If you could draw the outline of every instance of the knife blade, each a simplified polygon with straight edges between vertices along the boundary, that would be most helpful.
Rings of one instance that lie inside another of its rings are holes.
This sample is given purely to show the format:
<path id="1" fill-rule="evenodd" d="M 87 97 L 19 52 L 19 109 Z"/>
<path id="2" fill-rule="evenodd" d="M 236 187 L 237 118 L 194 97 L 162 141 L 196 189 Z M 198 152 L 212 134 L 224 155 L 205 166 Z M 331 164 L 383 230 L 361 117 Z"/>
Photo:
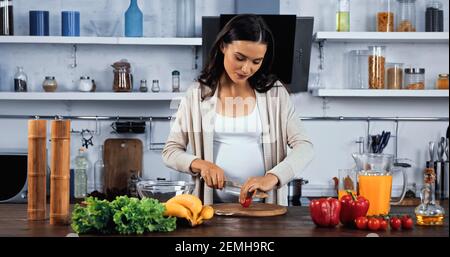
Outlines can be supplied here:
<path id="1" fill-rule="evenodd" d="M 225 192 L 229 193 L 233 195 L 239 196 L 240 194 L 241 189 L 242 185 L 233 181 L 228 181 L 230 180 L 226 181 L 225 180 L 224 187 Z M 252 196 L 255 198 L 259 198 L 263 199 L 268 197 L 269 195 L 266 193 L 262 191 L 258 190 L 257 189 L 255 195 Z M 249 192 L 250 197 L 252 193 Z"/>

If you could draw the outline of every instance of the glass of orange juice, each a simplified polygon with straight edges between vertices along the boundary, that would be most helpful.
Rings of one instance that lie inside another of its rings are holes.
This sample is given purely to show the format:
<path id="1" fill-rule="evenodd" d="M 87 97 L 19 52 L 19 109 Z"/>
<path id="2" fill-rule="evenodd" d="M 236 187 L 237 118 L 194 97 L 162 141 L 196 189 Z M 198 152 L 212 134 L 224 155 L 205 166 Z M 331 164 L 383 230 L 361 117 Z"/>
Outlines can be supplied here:
<path id="1" fill-rule="evenodd" d="M 338 181 L 339 179 L 338 186 L 338 199 L 341 199 L 342 196 L 346 195 L 350 192 L 351 192 L 356 195 L 357 194 L 356 189 L 357 191 L 357 174 L 355 170 L 353 169 L 339 169 L 338 172 Z"/>

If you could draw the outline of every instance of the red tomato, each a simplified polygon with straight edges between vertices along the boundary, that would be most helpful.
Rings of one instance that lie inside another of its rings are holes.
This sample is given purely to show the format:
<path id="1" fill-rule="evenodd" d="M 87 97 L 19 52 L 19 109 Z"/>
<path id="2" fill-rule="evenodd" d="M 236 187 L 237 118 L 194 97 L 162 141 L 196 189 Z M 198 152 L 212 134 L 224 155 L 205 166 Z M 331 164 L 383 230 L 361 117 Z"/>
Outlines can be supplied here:
<path id="1" fill-rule="evenodd" d="M 359 217 L 355 220 L 356 226 L 357 228 L 363 230 L 367 228 L 368 218 L 366 217 Z"/>
<path id="2" fill-rule="evenodd" d="M 245 203 L 241 203 L 242 207 L 247 208 L 251 205 L 252 202 L 252 198 L 251 197 L 247 197 L 244 202 Z"/>
<path id="3" fill-rule="evenodd" d="M 379 224 L 380 222 L 380 225 L 379 229 L 383 231 L 386 231 L 388 227 L 388 221 L 386 219 L 382 218 L 381 217 Z"/>
<path id="4" fill-rule="evenodd" d="M 413 223 L 414 223 L 412 219 L 412 218 L 407 215 L 406 215 L 401 218 L 401 223 L 402 229 L 404 229 L 408 230 L 413 228 Z"/>
<path id="5" fill-rule="evenodd" d="M 379 219 L 375 218 L 370 218 L 368 221 L 367 225 L 370 230 L 375 231 L 379 229 L 380 227 L 380 223 Z"/>
<path id="6" fill-rule="evenodd" d="M 398 230 L 400 229 L 402 224 L 401 220 L 397 217 L 393 217 L 392 219 L 391 217 L 390 224 L 391 228 L 394 230 Z"/>

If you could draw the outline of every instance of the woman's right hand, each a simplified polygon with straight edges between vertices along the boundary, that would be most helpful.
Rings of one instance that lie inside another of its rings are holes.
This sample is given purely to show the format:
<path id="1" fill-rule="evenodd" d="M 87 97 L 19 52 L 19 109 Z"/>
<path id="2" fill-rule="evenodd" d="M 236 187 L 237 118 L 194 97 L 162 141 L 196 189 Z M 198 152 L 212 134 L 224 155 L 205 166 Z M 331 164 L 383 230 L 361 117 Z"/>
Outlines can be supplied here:
<path id="1" fill-rule="evenodd" d="M 224 170 L 219 167 L 213 163 L 203 160 L 199 159 L 195 159 L 191 164 L 191 170 L 195 173 L 199 173 L 201 177 L 205 182 L 208 186 L 217 189 L 222 189 L 224 186 L 225 177 L 224 174 Z"/>

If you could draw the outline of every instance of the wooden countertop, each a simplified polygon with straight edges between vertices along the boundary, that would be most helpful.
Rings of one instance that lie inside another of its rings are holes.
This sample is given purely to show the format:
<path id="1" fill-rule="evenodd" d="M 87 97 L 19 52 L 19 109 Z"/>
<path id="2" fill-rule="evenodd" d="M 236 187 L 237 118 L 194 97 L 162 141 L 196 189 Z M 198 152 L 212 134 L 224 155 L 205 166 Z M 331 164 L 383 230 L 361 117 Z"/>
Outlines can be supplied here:
<path id="1" fill-rule="evenodd" d="M 317 228 L 313 223 L 310 217 L 308 207 L 288 207 L 288 211 L 286 215 L 274 217 L 257 218 L 216 216 L 211 220 L 199 226 L 194 228 L 179 226 L 174 232 L 166 233 L 150 233 L 143 236 L 193 237 L 349 237 L 363 237 L 372 232 L 346 228 L 339 226 L 333 229 L 327 228 Z M 39 237 L 64 237 L 73 232 L 70 226 L 56 226 L 50 225 L 48 220 L 44 221 L 32 222 L 27 221 L 27 204 L 0 204 L 0 236 Z M 432 227 L 415 226 L 413 230 L 407 231 L 377 231 L 376 233 L 382 237 L 449 237 L 448 209 L 448 202 L 444 205 L 446 210 L 445 225 Z M 414 207 L 405 207 L 392 207 L 391 213 L 396 214 L 408 214 L 412 215 L 414 211 Z"/>

